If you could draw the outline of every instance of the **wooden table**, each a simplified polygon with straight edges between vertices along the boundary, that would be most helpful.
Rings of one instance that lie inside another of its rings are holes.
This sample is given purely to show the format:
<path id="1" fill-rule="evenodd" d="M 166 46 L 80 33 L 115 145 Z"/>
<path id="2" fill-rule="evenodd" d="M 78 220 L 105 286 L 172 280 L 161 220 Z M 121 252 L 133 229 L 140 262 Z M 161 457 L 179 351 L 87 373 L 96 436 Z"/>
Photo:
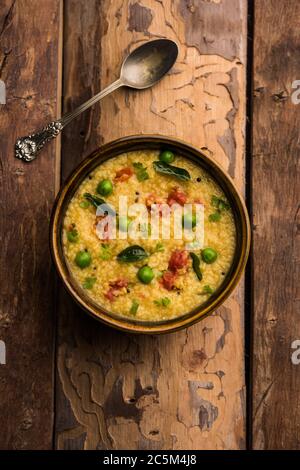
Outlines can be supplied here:
<path id="1" fill-rule="evenodd" d="M 12 449 L 243 449 L 300 448 L 300 367 L 291 362 L 291 343 L 300 338 L 299 287 L 299 181 L 297 170 L 299 154 L 300 107 L 292 102 L 292 84 L 299 76 L 299 49 L 298 22 L 300 7 L 298 0 L 258 0 L 254 3 L 240 0 L 0 0 L 0 77 L 7 87 L 6 105 L 0 105 L 1 173 L 1 259 L 0 338 L 6 345 L 6 365 L 0 365 L 0 448 Z M 213 315 L 187 330 L 164 336 L 132 336 L 109 329 L 89 318 L 76 306 L 57 281 L 48 250 L 48 226 L 52 203 L 60 185 L 81 160 L 99 145 L 123 135 L 156 132 L 181 138 L 196 145 L 221 163 L 244 193 L 252 216 L 253 244 L 251 257 L 245 279 L 226 303 Z M 47 146 L 36 161 L 27 166 L 14 158 L 14 143 L 18 135 L 23 135 L 76 106 L 117 78 L 123 56 L 143 41 L 159 37 L 168 37 L 178 42 L 180 52 L 176 65 L 170 74 L 153 89 L 141 93 L 125 90 L 116 92 L 72 123 L 64 132 L 61 141 Z"/>

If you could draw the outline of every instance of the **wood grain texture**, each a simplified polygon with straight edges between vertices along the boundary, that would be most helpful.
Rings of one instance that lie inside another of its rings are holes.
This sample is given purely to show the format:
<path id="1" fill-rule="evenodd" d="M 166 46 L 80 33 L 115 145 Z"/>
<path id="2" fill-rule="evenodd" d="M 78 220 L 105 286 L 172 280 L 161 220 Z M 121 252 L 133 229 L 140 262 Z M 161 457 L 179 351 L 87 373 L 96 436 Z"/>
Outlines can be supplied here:
<path id="1" fill-rule="evenodd" d="M 255 4 L 254 72 L 252 194 L 254 234 L 253 239 L 253 278 L 254 323 L 253 368 L 253 447 L 257 449 L 300 449 L 300 367 L 291 363 L 291 342 L 300 338 L 299 304 L 299 198 L 300 194 L 299 167 L 299 150 L 300 107 L 291 102 L 292 81 L 299 79 L 299 53 L 300 49 L 299 30 L 300 7 L 299 2 L 290 0 L 280 3 L 274 1 L 259 0 Z"/>
<path id="2" fill-rule="evenodd" d="M 1 420 L 0 449 L 48 449 L 52 447 L 54 382 L 53 378 L 54 300 L 53 271 L 48 245 L 49 216 L 54 197 L 56 144 L 48 145 L 36 162 L 27 165 L 14 158 L 14 145 L 16 138 L 36 129 L 56 117 L 60 105 L 59 74 L 61 2 L 57 0 L 43 0 L 43 8 L 36 9 L 36 2 L 19 0 L 14 1 L 0 0 L 0 78 L 5 82 L 7 90 L 7 105 L 0 105 L 1 151 L 0 185 L 1 209 L 0 216 L 2 249 L 1 254 L 0 337 L 5 342 L 7 351 L 7 364 L 0 367 L 0 410 Z"/>
<path id="3" fill-rule="evenodd" d="M 217 313 L 191 328 L 178 333 L 157 337 L 133 336 L 114 331 L 95 322 L 78 309 L 64 292 L 60 291 L 58 337 L 56 424 L 56 448 L 113 449 L 235 449 L 245 447 L 245 406 L 243 330 L 243 292 L 241 286 Z M 153 89 L 142 92 L 122 89 L 101 102 L 101 113 L 98 105 L 71 125 L 63 139 L 62 167 L 63 179 L 68 175 L 72 167 L 98 145 L 126 134 L 143 133 L 159 133 L 179 137 L 198 146 L 218 160 L 232 175 L 240 189 L 244 188 L 245 65 L 246 55 L 246 0 L 200 1 L 158 0 L 128 1 L 66 0 L 64 92 L 65 112 L 117 78 L 124 55 L 144 41 L 153 38 L 168 37 L 178 42 L 180 52 L 176 66 L 166 78 Z"/>

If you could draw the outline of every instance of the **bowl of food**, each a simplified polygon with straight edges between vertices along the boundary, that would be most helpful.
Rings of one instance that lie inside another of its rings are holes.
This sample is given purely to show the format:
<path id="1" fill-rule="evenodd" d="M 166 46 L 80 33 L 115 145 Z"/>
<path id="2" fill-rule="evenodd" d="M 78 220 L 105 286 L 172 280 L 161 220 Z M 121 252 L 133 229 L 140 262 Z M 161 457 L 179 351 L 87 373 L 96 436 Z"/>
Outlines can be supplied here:
<path id="1" fill-rule="evenodd" d="M 104 145 L 87 158 L 76 168 L 58 194 L 53 210 L 50 225 L 50 243 L 52 256 L 59 275 L 68 292 L 83 309 L 95 318 L 113 327 L 130 332 L 155 334 L 174 331 L 188 326 L 205 317 L 221 305 L 234 289 L 245 267 L 250 247 L 250 231 L 248 214 L 243 200 L 231 179 L 217 163 L 194 147 L 173 138 L 140 135 L 126 137 Z"/>

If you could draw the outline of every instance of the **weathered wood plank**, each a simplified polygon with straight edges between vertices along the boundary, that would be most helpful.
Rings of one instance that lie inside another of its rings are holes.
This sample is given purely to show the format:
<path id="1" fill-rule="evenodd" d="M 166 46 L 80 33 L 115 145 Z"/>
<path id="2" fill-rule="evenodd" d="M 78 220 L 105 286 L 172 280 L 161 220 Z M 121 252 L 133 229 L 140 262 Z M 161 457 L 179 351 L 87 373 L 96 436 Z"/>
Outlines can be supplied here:
<path id="1" fill-rule="evenodd" d="M 42 153 L 38 160 L 27 166 L 14 158 L 14 144 L 17 137 L 34 130 L 55 117 L 59 111 L 60 99 L 59 89 L 61 1 L 43 0 L 43 8 L 37 8 L 36 2 L 21 0 L 0 0 L 0 78 L 6 83 L 7 95 L 6 105 L 0 105 L 1 153 L 1 209 L 0 216 L 2 249 L 1 254 L 0 337 L 5 343 L 7 351 L 7 365 L 0 365 L 0 410 L 1 420 L 0 449 L 51 449 L 53 436 L 53 402 L 54 308 L 53 270 L 48 247 L 49 216 L 54 197 L 56 144 L 49 145 Z"/>
<path id="2" fill-rule="evenodd" d="M 215 315 L 180 333 L 157 337 L 131 336 L 108 329 L 79 312 L 67 295 L 61 292 L 59 315 L 57 408 L 57 448 L 172 449 L 223 448 L 230 449 L 243 448 L 245 444 L 243 336 L 243 293 L 241 287 Z M 88 96 L 117 78 L 123 55 L 146 39 L 164 36 L 177 40 L 180 50 L 179 59 L 173 72 L 153 89 L 141 93 L 122 89 L 101 102 L 101 114 L 98 106 L 72 124 L 63 140 L 63 177 L 67 176 L 71 168 L 100 143 L 128 134 L 139 133 L 158 133 L 175 135 L 201 147 L 215 157 L 231 173 L 240 188 L 244 188 L 244 128 L 245 120 L 246 0 L 236 0 L 216 2 L 167 1 L 81 1 L 67 0 L 64 5 L 67 18 L 65 34 L 65 110 L 69 110 Z"/>
<path id="3" fill-rule="evenodd" d="M 257 449 L 300 449 L 300 367 L 291 363 L 291 343 L 300 337 L 299 304 L 299 156 L 300 105 L 293 104 L 291 97 L 293 80 L 299 79 L 299 52 L 300 48 L 299 33 L 300 3 L 290 0 L 280 3 L 274 1 L 260 0 L 255 3 L 253 137 L 252 188 L 253 222 L 254 226 L 253 245 L 253 273 L 254 277 L 253 296 L 254 305 L 253 386 L 253 447 Z"/>

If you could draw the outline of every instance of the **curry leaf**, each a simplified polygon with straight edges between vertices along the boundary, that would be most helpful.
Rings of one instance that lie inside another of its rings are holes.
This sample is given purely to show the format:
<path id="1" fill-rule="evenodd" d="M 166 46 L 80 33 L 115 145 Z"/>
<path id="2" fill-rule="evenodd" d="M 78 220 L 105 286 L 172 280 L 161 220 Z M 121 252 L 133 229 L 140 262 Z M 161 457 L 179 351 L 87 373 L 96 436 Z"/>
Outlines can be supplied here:
<path id="1" fill-rule="evenodd" d="M 202 274 L 200 268 L 200 259 L 195 253 L 191 252 L 190 255 L 192 259 L 192 265 L 193 269 L 199 280 L 200 282 L 202 279 Z"/>
<path id="2" fill-rule="evenodd" d="M 88 201 L 96 208 L 100 205 L 102 204 L 106 204 L 106 201 L 104 199 L 97 197 L 99 196 L 92 195 L 89 193 L 84 193 L 84 198 Z"/>
<path id="3" fill-rule="evenodd" d="M 188 171 L 182 168 L 176 167 L 166 163 L 159 161 L 154 161 L 153 164 L 154 168 L 156 172 L 175 177 L 182 180 L 189 180 L 191 179 L 190 175 Z"/>
<path id="4" fill-rule="evenodd" d="M 100 206 L 103 205 L 103 211 L 106 212 L 111 215 L 115 215 L 115 212 L 113 208 L 103 199 L 98 197 L 98 196 L 90 194 L 91 193 L 84 193 L 84 198 L 92 204 L 96 209 Z"/>
<path id="5" fill-rule="evenodd" d="M 149 256 L 147 252 L 141 247 L 138 245 L 133 245 L 126 248 L 120 252 L 117 256 L 117 260 L 123 262 L 134 262 L 143 260 Z"/>

